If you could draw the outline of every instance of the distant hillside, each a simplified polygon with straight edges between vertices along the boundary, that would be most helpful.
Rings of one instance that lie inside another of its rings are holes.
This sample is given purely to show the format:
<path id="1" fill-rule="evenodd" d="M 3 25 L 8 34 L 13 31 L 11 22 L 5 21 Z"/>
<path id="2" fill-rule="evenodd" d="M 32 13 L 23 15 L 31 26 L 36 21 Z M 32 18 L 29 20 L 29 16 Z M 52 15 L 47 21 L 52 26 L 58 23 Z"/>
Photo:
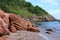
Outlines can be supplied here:
<path id="1" fill-rule="evenodd" d="M 26 0 L 0 0 L 0 8 L 6 12 L 14 13 L 17 14 L 29 17 L 31 17 L 35 15 L 44 17 L 45 16 L 49 15 L 45 10 L 38 6 L 38 5 L 34 6 L 29 2 L 24 1 Z"/>

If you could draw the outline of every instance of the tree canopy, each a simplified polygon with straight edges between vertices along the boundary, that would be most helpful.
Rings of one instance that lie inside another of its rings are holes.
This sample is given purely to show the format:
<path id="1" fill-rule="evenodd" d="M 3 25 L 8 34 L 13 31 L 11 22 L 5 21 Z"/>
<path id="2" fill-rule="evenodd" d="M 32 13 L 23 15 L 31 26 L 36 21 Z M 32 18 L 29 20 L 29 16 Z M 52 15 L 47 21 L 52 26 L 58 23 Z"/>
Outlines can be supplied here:
<path id="1" fill-rule="evenodd" d="M 33 6 L 30 2 L 26 2 L 25 0 L 0 0 L 0 8 L 4 10 L 6 12 L 10 12 L 18 14 L 19 13 L 19 9 L 20 10 L 28 11 L 30 13 L 35 14 L 39 16 L 44 16 L 42 15 L 48 14 L 45 10 L 38 6 L 39 5 Z"/>

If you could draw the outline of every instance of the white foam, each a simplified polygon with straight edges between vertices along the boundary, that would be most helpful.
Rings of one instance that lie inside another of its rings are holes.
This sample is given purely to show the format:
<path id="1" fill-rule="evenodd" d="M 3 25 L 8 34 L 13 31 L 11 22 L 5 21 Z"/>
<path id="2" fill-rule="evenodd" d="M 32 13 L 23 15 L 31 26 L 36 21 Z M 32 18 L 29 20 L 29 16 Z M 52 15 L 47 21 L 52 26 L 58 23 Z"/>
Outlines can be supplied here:
<path id="1" fill-rule="evenodd" d="M 41 33 L 37 34 L 42 37 L 46 40 L 53 40 L 43 34 Z"/>

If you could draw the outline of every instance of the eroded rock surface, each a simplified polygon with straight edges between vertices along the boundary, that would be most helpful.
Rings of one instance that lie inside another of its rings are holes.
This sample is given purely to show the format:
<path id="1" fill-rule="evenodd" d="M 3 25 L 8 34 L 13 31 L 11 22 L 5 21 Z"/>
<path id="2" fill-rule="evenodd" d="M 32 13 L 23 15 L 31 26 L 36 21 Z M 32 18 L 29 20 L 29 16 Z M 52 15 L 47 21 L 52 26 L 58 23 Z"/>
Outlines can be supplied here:
<path id="1" fill-rule="evenodd" d="M 17 16 L 17 15 L 10 13 L 6 13 L 0 9 L 0 35 L 7 35 L 8 34 L 17 32 L 17 30 L 23 30 L 36 32 L 41 32 L 39 30 L 32 26 L 31 22 L 29 21 L 27 21 L 22 18 Z"/>

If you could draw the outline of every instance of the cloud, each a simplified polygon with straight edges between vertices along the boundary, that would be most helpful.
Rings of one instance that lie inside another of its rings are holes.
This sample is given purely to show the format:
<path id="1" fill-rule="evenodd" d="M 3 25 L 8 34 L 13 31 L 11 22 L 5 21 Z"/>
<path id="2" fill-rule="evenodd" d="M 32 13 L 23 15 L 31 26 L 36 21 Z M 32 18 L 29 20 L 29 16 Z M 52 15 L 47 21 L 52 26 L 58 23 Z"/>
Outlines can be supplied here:
<path id="1" fill-rule="evenodd" d="M 55 17 L 56 19 L 60 19 L 60 9 L 58 10 L 51 10 L 49 13 Z"/>
<path id="2" fill-rule="evenodd" d="M 58 3 L 56 0 L 40 0 L 40 2 L 45 3 L 49 3 L 53 5 L 56 5 L 57 7 Z"/>
<path id="3" fill-rule="evenodd" d="M 60 14 L 60 10 L 52 10 L 51 12 L 55 14 Z"/>

